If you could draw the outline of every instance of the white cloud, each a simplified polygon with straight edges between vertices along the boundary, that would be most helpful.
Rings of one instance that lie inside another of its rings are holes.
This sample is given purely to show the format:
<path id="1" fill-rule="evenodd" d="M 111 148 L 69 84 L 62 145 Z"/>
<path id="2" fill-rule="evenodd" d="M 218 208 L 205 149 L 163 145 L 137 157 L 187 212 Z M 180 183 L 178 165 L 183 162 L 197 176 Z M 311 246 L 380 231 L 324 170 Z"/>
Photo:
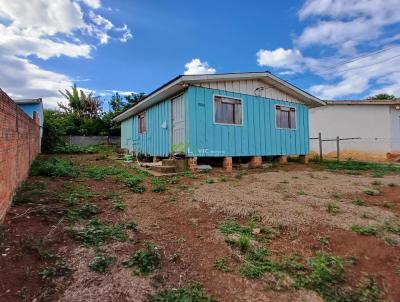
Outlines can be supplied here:
<path id="1" fill-rule="evenodd" d="M 293 71 L 299 72 L 304 69 L 303 64 L 303 57 L 300 51 L 296 49 L 287 49 L 279 48 L 271 51 L 262 49 L 257 52 L 257 59 L 258 65 L 263 66 L 269 66 L 275 68 L 280 68 Z"/>
<path id="2" fill-rule="evenodd" d="M 82 0 L 82 2 L 83 2 L 88 6 L 94 9 L 97 9 L 101 7 L 101 1 L 99 0 Z"/>
<path id="3" fill-rule="evenodd" d="M 303 47 L 315 44 L 317 45 L 321 44 L 330 45 L 340 48 L 342 43 L 351 40 L 356 45 L 362 42 L 381 36 L 385 27 L 400 22 L 400 15 L 398 12 L 400 9 L 400 1 L 396 0 L 307 0 L 299 12 L 300 18 L 314 17 L 323 18 L 314 25 L 307 27 L 297 39 L 298 44 Z"/>
<path id="4" fill-rule="evenodd" d="M 400 45 L 390 44 L 398 42 L 400 35 L 396 33 L 391 35 L 393 29 L 386 30 L 390 26 L 397 26 L 400 22 L 400 1 L 396 0 L 307 0 L 299 12 L 300 21 L 306 19 L 310 22 L 293 41 L 294 49 L 288 49 L 278 48 L 274 50 L 260 49 L 257 54 L 257 61 L 260 66 L 269 66 L 276 69 L 281 74 L 305 73 L 306 78 L 311 73 L 319 76 L 325 81 L 321 84 L 310 85 L 309 91 L 322 98 L 341 98 L 360 94 L 365 96 L 379 92 L 387 92 L 399 95 L 400 89 L 400 74 L 398 69 Z M 319 47 L 313 49 L 314 57 L 304 55 L 310 46 Z M 324 53 L 333 54 L 327 57 Z M 320 54 L 314 55 L 318 49 Z M 355 62 L 352 58 L 358 58 Z"/>
<path id="5" fill-rule="evenodd" d="M 193 59 L 189 62 L 185 64 L 185 69 L 184 74 L 187 75 L 207 74 L 212 74 L 216 73 L 216 69 L 213 68 L 209 66 L 208 62 L 202 62 L 200 59 L 197 58 Z"/>
<path id="6" fill-rule="evenodd" d="M 127 26 L 117 27 L 109 20 L 103 16 L 96 13 L 92 10 L 101 8 L 101 0 L 41 0 L 19 1 L 0 0 L 0 23 L 0 80 L 1 88 L 12 96 L 21 98 L 30 97 L 34 98 L 42 97 L 46 105 L 54 106 L 56 100 L 60 100 L 59 89 L 65 89 L 72 85 L 73 79 L 66 75 L 41 68 L 39 63 L 33 64 L 30 60 L 32 56 L 45 60 L 56 57 L 65 56 L 73 58 L 91 58 L 91 52 L 94 47 L 93 38 L 97 39 L 102 44 L 107 44 L 111 39 L 125 42 L 133 37 Z M 81 7 L 82 1 L 86 6 Z"/>

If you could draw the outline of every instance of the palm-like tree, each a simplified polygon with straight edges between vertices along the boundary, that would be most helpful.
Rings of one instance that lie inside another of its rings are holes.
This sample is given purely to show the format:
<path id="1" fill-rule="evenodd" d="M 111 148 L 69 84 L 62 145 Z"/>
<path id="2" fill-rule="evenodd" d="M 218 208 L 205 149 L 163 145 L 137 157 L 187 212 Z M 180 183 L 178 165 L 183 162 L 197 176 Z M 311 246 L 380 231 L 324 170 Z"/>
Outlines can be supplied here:
<path id="1" fill-rule="evenodd" d="M 58 106 L 66 113 L 75 115 L 80 118 L 84 118 L 84 117 L 92 119 L 97 118 L 100 116 L 102 109 L 102 103 L 99 96 L 93 96 L 93 93 L 86 94 L 82 89 L 78 90 L 75 83 L 71 88 L 71 91 L 66 89 L 65 92 L 59 91 L 69 103 L 66 105 L 60 102 L 59 101 Z"/>

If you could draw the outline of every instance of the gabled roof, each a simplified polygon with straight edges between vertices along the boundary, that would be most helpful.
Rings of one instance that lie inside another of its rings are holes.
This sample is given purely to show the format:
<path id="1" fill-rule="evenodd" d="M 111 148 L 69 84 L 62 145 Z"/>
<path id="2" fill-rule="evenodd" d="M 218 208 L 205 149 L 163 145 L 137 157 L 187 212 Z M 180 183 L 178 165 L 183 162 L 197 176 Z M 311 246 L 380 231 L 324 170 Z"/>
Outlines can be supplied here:
<path id="1" fill-rule="evenodd" d="M 269 72 L 247 72 L 243 73 L 232 73 L 218 74 L 196 75 L 180 75 L 153 91 L 141 101 L 117 116 L 112 120 L 117 121 L 122 121 L 172 96 L 187 88 L 189 85 L 203 82 L 218 81 L 252 80 L 257 79 L 267 81 L 271 86 L 295 96 L 301 101 L 311 107 L 318 107 L 326 104 L 322 100 L 279 78 Z"/>
<path id="2" fill-rule="evenodd" d="M 15 103 L 20 104 L 38 104 L 42 103 L 42 99 L 40 98 L 36 98 L 38 99 L 23 99 L 13 100 Z"/>
<path id="3" fill-rule="evenodd" d="M 387 100 L 373 99 L 370 99 L 366 100 L 325 100 L 326 105 L 400 105 L 400 99 Z"/>

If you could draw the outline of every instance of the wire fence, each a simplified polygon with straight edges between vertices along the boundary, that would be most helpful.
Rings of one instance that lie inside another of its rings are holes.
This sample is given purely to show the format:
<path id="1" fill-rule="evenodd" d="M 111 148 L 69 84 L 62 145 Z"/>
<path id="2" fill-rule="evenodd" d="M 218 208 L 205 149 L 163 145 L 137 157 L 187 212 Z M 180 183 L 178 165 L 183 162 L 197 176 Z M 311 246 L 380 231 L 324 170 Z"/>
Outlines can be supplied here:
<path id="1" fill-rule="evenodd" d="M 383 158 L 394 149 L 394 153 L 399 153 L 400 147 L 400 137 L 387 138 L 371 137 L 342 137 L 338 136 L 334 137 L 324 137 L 322 133 L 318 133 L 318 137 L 310 137 L 310 148 L 312 152 L 316 152 L 321 160 L 328 154 L 331 159 L 333 156 L 339 161 L 344 155 L 348 156 L 349 152 L 357 155 L 357 153 L 362 154 L 369 154 L 373 157 L 379 157 Z"/>

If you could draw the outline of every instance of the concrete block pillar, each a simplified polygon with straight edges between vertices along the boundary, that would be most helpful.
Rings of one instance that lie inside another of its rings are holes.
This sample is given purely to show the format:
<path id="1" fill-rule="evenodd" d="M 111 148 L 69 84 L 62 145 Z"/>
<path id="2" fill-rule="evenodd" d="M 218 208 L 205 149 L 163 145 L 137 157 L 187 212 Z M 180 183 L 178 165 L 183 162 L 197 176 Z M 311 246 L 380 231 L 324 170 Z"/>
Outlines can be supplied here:
<path id="1" fill-rule="evenodd" d="M 278 163 L 281 164 L 286 164 L 288 161 L 288 156 L 282 155 L 283 156 L 279 156 L 278 159 Z"/>
<path id="2" fill-rule="evenodd" d="M 223 160 L 223 167 L 227 173 L 228 172 L 231 173 L 233 169 L 232 164 L 233 160 L 232 162 L 232 157 L 225 157 Z"/>
<path id="3" fill-rule="evenodd" d="M 249 168 L 260 168 L 262 165 L 262 157 L 260 156 L 253 156 L 250 161 L 249 166 Z"/>
<path id="4" fill-rule="evenodd" d="M 191 157 L 193 158 L 189 158 L 188 161 L 189 170 L 192 172 L 196 172 L 197 170 L 197 157 Z"/>
<path id="5" fill-rule="evenodd" d="M 300 155 L 299 158 L 300 158 L 300 162 L 306 164 L 310 163 L 309 162 L 309 156 L 307 155 Z"/>

